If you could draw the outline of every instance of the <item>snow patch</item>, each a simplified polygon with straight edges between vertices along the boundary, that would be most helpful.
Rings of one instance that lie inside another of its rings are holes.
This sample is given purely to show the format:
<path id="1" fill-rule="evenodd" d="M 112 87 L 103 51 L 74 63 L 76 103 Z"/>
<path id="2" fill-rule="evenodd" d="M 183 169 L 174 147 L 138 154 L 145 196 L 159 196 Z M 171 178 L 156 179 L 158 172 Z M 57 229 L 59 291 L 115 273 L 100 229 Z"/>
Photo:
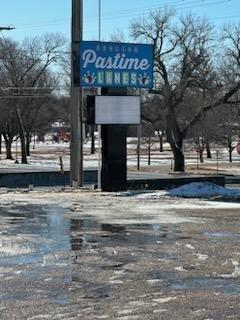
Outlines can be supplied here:
<path id="1" fill-rule="evenodd" d="M 153 284 L 158 283 L 164 281 L 160 279 L 151 279 L 146 281 L 148 282 L 146 283 Z"/>
<path id="2" fill-rule="evenodd" d="M 28 242 L 30 241 L 30 238 L 25 238 L 17 236 L 11 236 L 11 240 L 9 237 L 0 236 L 0 256 L 8 256 L 23 255 L 28 254 L 34 251 L 33 244 Z"/>
<path id="3" fill-rule="evenodd" d="M 169 302 L 170 301 L 176 300 L 178 298 L 176 297 L 165 297 L 167 298 L 163 298 L 153 299 L 154 302 L 165 303 Z"/>
<path id="4" fill-rule="evenodd" d="M 230 189 L 212 183 L 206 182 L 194 182 L 179 187 L 171 190 L 167 193 L 168 196 L 173 197 L 197 198 L 204 198 L 219 197 L 231 199 L 240 200 L 240 189 Z"/>
<path id="5" fill-rule="evenodd" d="M 167 191 L 157 191 L 155 192 L 147 192 L 136 195 L 136 198 L 141 199 L 158 199 L 167 193 L 165 192 Z"/>
<path id="6" fill-rule="evenodd" d="M 197 253 L 196 256 L 197 254 L 198 259 L 203 261 L 208 259 L 208 255 L 204 255 L 204 254 Z"/>
<path id="7" fill-rule="evenodd" d="M 220 277 L 225 278 L 236 278 L 240 277 L 240 271 L 239 262 L 235 260 L 231 260 L 234 267 L 235 268 L 232 274 L 226 274 L 220 275 Z"/>
<path id="8" fill-rule="evenodd" d="M 165 309 L 157 309 L 152 311 L 154 312 L 152 313 L 159 313 L 166 312 L 169 310 Z"/>
<path id="9" fill-rule="evenodd" d="M 175 267 L 175 270 L 183 272 L 188 272 L 188 270 L 187 270 L 182 266 L 178 266 L 180 267 Z"/>
<path id="10" fill-rule="evenodd" d="M 193 250 L 196 248 L 190 244 L 186 244 L 186 246 L 185 244 L 186 248 Z"/>

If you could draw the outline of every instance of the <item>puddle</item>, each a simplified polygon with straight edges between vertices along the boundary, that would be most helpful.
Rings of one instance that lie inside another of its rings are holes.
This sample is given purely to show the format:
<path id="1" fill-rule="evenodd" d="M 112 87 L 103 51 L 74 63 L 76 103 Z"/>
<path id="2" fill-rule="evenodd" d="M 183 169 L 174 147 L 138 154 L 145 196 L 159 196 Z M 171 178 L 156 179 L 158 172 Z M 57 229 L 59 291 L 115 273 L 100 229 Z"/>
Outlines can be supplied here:
<path id="1" fill-rule="evenodd" d="M 60 208 L 49 205 L 13 205 L 9 208 L 0 208 L 0 215 L 2 222 L 0 229 L 0 270 L 9 270 L 7 273 L 3 271 L 4 276 L 8 277 L 9 281 L 24 281 L 28 283 L 36 282 L 38 289 L 31 294 L 22 289 L 13 294 L 3 291 L 4 300 L 25 300 L 32 296 L 46 298 L 56 304 L 68 304 L 69 293 L 63 284 L 84 287 L 85 299 L 104 299 L 109 297 L 111 288 L 104 284 L 98 287 L 89 282 L 95 280 L 89 276 L 89 272 L 106 274 L 112 272 L 120 272 L 127 264 L 135 262 L 137 258 L 129 253 L 128 248 L 133 247 L 142 254 L 143 246 L 150 244 L 160 246 L 163 241 L 174 242 L 177 238 L 181 239 L 181 234 L 177 234 L 166 225 L 162 226 L 158 223 L 149 224 L 145 223 L 137 223 L 124 225 L 119 223 L 114 224 L 98 221 L 86 213 L 80 219 L 68 217 L 68 209 Z M 81 273 L 72 276 L 71 269 L 76 266 L 84 269 L 84 279 Z M 103 251 L 100 256 L 94 254 L 94 250 L 101 250 L 108 247 L 112 249 Z M 123 248 L 120 255 L 116 255 L 114 247 Z M 46 290 L 46 286 L 53 289 Z M 15 272 L 16 268 L 19 272 Z"/>
<path id="2" fill-rule="evenodd" d="M 59 251 L 69 251 L 70 247 L 69 234 L 69 221 L 64 218 L 64 210 L 62 209 L 45 206 L 31 205 L 23 207 L 18 206 L 18 216 L 22 219 L 12 219 L 16 212 L 8 212 L 5 207 L 4 212 L 1 207 L 0 215 L 2 220 L 2 224 L 1 228 L 6 230 L 6 233 L 0 235 L 0 266 L 25 265 L 36 263 L 43 263 L 46 255 Z"/>
<path id="3" fill-rule="evenodd" d="M 50 297 L 48 297 L 49 300 L 54 303 L 61 305 L 67 305 L 69 304 L 69 300 L 68 300 L 67 296 L 63 295 L 65 296 Z"/>
<path id="4" fill-rule="evenodd" d="M 38 292 L 37 294 L 38 298 L 44 299 L 44 298 L 48 300 L 53 303 L 60 305 L 68 305 L 69 303 L 68 297 L 65 295 L 60 294 L 62 293 L 54 293 L 44 292 L 44 291 L 40 293 Z M 34 292 L 25 292 L 21 291 L 13 294 L 11 293 L 5 294 L 0 296 L 0 300 L 3 301 L 7 302 L 8 301 L 13 302 L 18 300 L 25 301 L 31 301 L 32 297 L 34 296 Z"/>
<path id="5" fill-rule="evenodd" d="M 30 205 L 26 206 L 14 205 L 8 211 L 7 207 L 0 209 L 0 215 L 2 222 L 0 229 L 0 270 L 10 270 L 6 273 L 2 272 L 6 277 L 4 281 L 13 281 L 14 285 L 20 283 L 19 289 L 10 294 L 6 287 L 1 294 L 4 300 L 23 300 L 33 298 L 45 298 L 54 304 L 67 305 L 70 300 L 71 290 L 76 290 L 83 299 L 108 299 L 111 294 L 111 282 L 107 277 L 111 276 L 114 281 L 121 283 L 125 281 L 124 276 L 126 271 L 129 278 L 149 281 L 158 284 L 157 280 L 163 281 L 169 289 L 178 290 L 199 289 L 206 290 L 210 287 L 221 291 L 225 294 L 239 295 L 240 289 L 239 284 L 229 279 L 201 279 L 179 280 L 176 272 L 166 271 L 136 271 L 132 266 L 135 262 L 139 262 L 146 253 L 145 248 L 153 245 L 160 248 L 167 243 L 171 245 L 178 241 L 190 240 L 186 233 L 181 233 L 176 226 L 158 223 L 154 219 L 152 224 L 141 221 L 130 224 L 121 224 L 119 218 L 117 223 L 111 223 L 98 221 L 96 216 L 92 217 L 89 213 L 85 213 L 79 218 L 69 216 L 68 208 L 64 209 L 51 205 Z M 173 263 L 177 258 L 173 252 L 167 252 L 159 254 L 158 250 L 153 249 L 150 254 L 153 259 L 157 258 L 160 264 Z M 236 237 L 240 235 L 225 233 L 221 234 L 209 233 L 208 236 L 215 237 Z M 25 283 L 30 284 L 29 291 L 25 291 Z M 125 273 L 119 275 L 123 269 Z"/>
<path id="6" fill-rule="evenodd" d="M 171 281 L 168 283 L 168 287 L 175 290 L 204 290 L 209 291 L 210 289 L 214 291 L 217 291 L 225 295 L 231 296 L 240 295 L 240 283 L 237 281 L 233 279 L 213 278 L 190 278 L 192 279 L 187 279 L 179 280 L 172 282 Z"/>
<path id="7" fill-rule="evenodd" d="M 167 279 L 169 281 L 176 281 L 177 277 L 177 273 L 176 272 L 168 271 L 160 271 L 156 270 L 154 271 L 150 271 L 145 273 L 147 280 L 158 279 L 156 280 L 161 280 L 165 281 Z"/>
<path id="8" fill-rule="evenodd" d="M 211 238 L 240 238 L 240 233 L 236 233 L 224 232 L 207 232 L 203 234 Z"/>
<path id="9" fill-rule="evenodd" d="M 79 253 L 86 248 L 90 250 L 107 246 L 116 247 L 122 246 L 126 247 L 153 244 L 160 246 L 163 241 L 173 242 L 177 240 L 183 240 L 187 238 L 164 225 L 154 223 L 150 224 L 143 223 L 123 225 L 119 224 L 102 223 L 95 220 L 96 218 L 85 214 L 82 219 L 70 218 L 66 215 L 67 209 L 44 205 L 35 205 L 23 206 L 17 205 L 9 210 L 5 207 L 0 209 L 0 215 L 3 221 L 0 231 L 0 266 L 9 267 L 16 265 L 28 265 L 35 264 L 45 266 L 61 265 L 72 264 L 71 256 L 75 255 L 73 252 Z M 120 269 L 119 261 L 116 267 Z M 16 215 L 19 217 L 15 220 Z"/>

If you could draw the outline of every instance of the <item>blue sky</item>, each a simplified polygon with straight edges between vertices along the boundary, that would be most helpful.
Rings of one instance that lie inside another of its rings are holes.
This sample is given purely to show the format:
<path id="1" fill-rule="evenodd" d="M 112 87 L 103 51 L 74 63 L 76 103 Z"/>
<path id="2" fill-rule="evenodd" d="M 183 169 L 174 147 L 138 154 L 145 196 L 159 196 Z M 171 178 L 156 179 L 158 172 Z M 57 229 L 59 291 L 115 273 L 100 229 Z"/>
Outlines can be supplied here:
<path id="1" fill-rule="evenodd" d="M 208 17 L 215 24 L 219 27 L 226 22 L 240 22 L 240 0 L 143 0 L 123 0 L 119 1 L 109 0 L 101 0 L 102 4 L 102 38 L 107 41 L 116 30 L 122 30 L 125 34 L 129 34 L 129 26 L 131 21 L 135 18 L 143 16 L 148 10 L 167 5 L 176 9 L 179 15 L 190 11 L 195 14 Z M 0 15 L 0 26 L 12 25 L 16 27 L 16 30 L 3 33 L 20 42 L 25 36 L 36 36 L 41 35 L 47 32 L 60 32 L 70 39 L 71 1 L 70 0 L 1 0 Z M 98 40 L 98 6 L 99 0 L 84 0 L 84 40 Z"/>

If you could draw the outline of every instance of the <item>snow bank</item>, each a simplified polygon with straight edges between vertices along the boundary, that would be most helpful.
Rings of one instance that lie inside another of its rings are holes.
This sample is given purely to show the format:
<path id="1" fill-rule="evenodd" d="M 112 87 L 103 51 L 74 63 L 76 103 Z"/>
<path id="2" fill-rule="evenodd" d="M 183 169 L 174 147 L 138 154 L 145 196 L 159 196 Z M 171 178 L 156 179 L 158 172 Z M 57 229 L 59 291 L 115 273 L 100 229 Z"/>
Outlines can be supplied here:
<path id="1" fill-rule="evenodd" d="M 239 200 L 240 202 L 240 189 L 229 189 L 225 187 L 219 186 L 212 183 L 206 182 L 192 182 L 194 183 L 187 184 L 171 190 L 167 193 L 168 196 L 173 197 L 197 198 L 208 198 L 217 197 L 222 198 Z"/>
<path id="2" fill-rule="evenodd" d="M 193 182 L 168 191 L 163 190 L 159 191 L 129 191 L 116 193 L 115 196 L 120 197 L 133 197 L 139 199 L 145 200 L 150 199 L 157 199 L 161 198 L 165 196 L 175 197 L 190 198 L 205 198 L 210 199 L 214 198 L 218 199 L 240 201 L 240 189 L 232 189 L 224 187 L 208 182 Z"/>

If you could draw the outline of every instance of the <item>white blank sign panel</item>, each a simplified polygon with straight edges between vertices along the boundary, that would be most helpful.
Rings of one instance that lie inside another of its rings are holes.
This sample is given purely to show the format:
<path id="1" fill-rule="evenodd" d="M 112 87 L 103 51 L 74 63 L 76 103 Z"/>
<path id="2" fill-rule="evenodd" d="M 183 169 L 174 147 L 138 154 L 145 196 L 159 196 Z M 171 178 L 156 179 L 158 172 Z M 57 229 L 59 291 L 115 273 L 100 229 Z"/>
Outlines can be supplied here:
<path id="1" fill-rule="evenodd" d="M 95 105 L 95 123 L 98 124 L 140 124 L 140 96 L 96 96 Z"/>

